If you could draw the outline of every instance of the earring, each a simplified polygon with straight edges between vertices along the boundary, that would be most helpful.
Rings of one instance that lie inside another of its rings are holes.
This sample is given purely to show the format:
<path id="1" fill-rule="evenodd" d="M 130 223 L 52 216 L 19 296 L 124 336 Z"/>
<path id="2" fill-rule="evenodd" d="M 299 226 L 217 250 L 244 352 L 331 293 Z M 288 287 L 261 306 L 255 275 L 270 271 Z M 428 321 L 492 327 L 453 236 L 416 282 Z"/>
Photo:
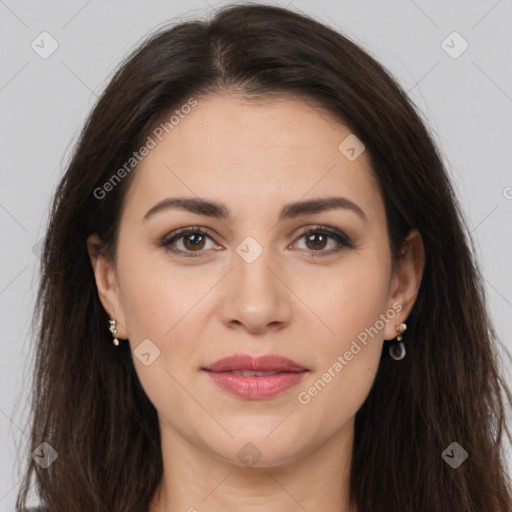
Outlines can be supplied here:
<path id="1" fill-rule="evenodd" d="M 118 332 L 116 328 L 116 320 L 114 319 L 108 321 L 110 326 L 109 329 L 110 331 L 113 335 L 114 336 L 113 343 L 115 346 L 119 346 L 119 341 L 116 337 L 116 336 Z"/>
<path id="2" fill-rule="evenodd" d="M 396 331 L 400 333 L 396 338 L 397 343 L 393 343 L 389 348 L 389 353 L 391 357 L 395 360 L 400 360 L 404 358 L 406 354 L 405 346 L 402 340 L 404 331 L 407 329 L 407 325 L 405 323 L 401 323 L 395 327 Z"/>

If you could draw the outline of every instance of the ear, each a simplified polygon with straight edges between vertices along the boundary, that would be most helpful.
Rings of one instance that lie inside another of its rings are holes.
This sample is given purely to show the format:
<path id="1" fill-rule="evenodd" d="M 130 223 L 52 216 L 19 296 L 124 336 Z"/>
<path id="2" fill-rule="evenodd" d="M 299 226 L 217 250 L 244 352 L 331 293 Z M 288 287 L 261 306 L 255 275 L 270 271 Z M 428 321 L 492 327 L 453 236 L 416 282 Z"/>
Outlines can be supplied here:
<path id="1" fill-rule="evenodd" d="M 92 234 L 87 239 L 87 247 L 94 274 L 99 297 L 104 309 L 110 318 L 116 320 L 117 338 L 128 338 L 124 314 L 120 299 L 120 295 L 115 267 L 112 261 L 105 254 L 101 240 L 97 234 Z"/>
<path id="2" fill-rule="evenodd" d="M 385 325 L 384 338 L 388 340 L 396 338 L 399 334 L 395 329 L 398 324 L 406 321 L 409 314 L 412 309 L 417 297 L 423 275 L 425 259 L 423 242 L 420 234 L 417 229 L 412 229 L 408 235 L 402 247 L 395 271 L 391 279 L 390 286 L 389 308 L 395 309 L 397 313 L 394 319 Z M 396 304 L 396 309 L 391 307 L 395 302 L 401 305 L 400 312 Z"/>

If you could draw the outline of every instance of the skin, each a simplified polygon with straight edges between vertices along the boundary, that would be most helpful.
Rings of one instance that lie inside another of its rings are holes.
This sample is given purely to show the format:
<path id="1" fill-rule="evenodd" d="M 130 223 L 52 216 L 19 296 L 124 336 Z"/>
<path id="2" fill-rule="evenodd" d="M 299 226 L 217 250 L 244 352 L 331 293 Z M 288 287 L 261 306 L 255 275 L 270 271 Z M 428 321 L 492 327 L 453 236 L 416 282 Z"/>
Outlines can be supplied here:
<path id="1" fill-rule="evenodd" d="M 384 340 L 397 337 L 395 326 L 406 320 L 418 293 L 424 265 L 423 245 L 418 231 L 410 232 L 408 248 L 392 275 L 383 199 L 371 172 L 366 152 L 350 162 L 337 148 L 350 131 L 323 113 L 296 99 L 253 104 L 232 96 L 201 97 L 196 107 L 145 156 L 127 193 L 121 219 L 117 259 L 113 263 L 100 252 L 98 235 L 91 235 L 87 241 L 99 295 L 106 312 L 118 321 L 118 336 L 134 350 L 147 338 L 161 351 L 148 367 L 134 356 L 136 370 L 143 387 L 158 412 L 165 474 L 150 506 L 150 512 L 243 510 L 270 512 L 316 510 L 348 512 L 348 483 L 355 417 L 374 381 Z M 299 385 L 267 400 L 245 400 L 219 389 L 200 368 L 232 353 L 277 354 L 293 359 L 310 370 Z M 309 388 L 346 352 L 360 333 L 375 323 L 396 302 L 402 309 L 349 361 L 308 404 L 299 403 L 298 395 Z M 143 222 L 144 213 L 164 198 L 181 196 L 206 198 L 224 203 L 231 212 L 231 220 L 220 220 L 180 210 L 163 210 Z M 351 210 L 336 209 L 277 222 L 278 212 L 288 202 L 340 195 L 358 204 L 366 216 L 366 222 Z M 209 235 L 200 243 L 190 235 L 174 241 L 174 249 L 203 252 L 199 257 L 179 258 L 157 244 L 171 232 L 186 226 L 200 226 Z M 320 224 L 338 229 L 350 237 L 355 246 L 327 255 L 340 244 L 334 239 L 300 237 L 299 229 Z M 264 248 L 262 254 L 250 264 L 240 257 L 235 248 L 250 235 Z M 236 455 L 250 441 L 262 455 L 257 464 L 249 468 Z"/>

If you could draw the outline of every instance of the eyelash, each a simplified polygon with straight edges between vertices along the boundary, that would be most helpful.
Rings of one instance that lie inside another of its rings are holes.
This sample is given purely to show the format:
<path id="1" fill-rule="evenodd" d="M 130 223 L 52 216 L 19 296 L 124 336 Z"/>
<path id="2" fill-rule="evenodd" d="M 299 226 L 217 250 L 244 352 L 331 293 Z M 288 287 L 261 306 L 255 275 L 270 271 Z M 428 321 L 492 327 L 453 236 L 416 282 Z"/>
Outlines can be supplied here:
<path id="1" fill-rule="evenodd" d="M 319 234 L 326 235 L 336 240 L 342 246 L 328 251 L 304 251 L 310 253 L 310 257 L 326 257 L 339 252 L 345 248 L 353 248 L 354 246 L 350 238 L 343 233 L 335 229 L 325 226 L 318 225 L 312 228 L 306 228 L 300 232 L 297 238 L 298 239 L 311 234 Z M 193 251 L 186 251 L 174 249 L 170 247 L 174 242 L 190 234 L 200 234 L 212 239 L 210 235 L 198 226 L 193 226 L 179 229 L 172 232 L 161 240 L 158 245 L 166 250 L 184 258 L 193 257 L 201 257 L 205 250 Z"/>

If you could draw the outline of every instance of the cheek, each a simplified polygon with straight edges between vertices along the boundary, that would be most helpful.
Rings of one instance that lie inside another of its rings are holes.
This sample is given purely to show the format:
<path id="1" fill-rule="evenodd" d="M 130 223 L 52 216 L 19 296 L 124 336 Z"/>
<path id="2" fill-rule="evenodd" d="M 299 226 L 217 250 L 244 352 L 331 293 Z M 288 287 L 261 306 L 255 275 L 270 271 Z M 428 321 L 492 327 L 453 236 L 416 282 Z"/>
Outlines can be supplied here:
<path id="1" fill-rule="evenodd" d="M 144 241 L 144 235 L 135 231 L 129 235 L 122 229 L 119 242 L 117 271 L 120 285 L 120 297 L 123 309 L 126 325 L 132 345 L 146 338 L 153 339 L 160 347 L 166 332 L 170 337 L 172 330 L 179 328 L 179 321 L 191 308 L 193 304 L 192 300 L 196 294 L 194 290 L 194 283 L 184 278 L 182 273 L 176 270 L 165 257 L 164 249 L 149 248 L 149 241 Z M 130 221 L 126 221 L 125 225 L 130 225 Z"/>
<path id="2" fill-rule="evenodd" d="M 168 303 L 173 298 L 177 302 L 177 294 L 170 294 L 165 283 L 157 269 L 151 270 L 150 265 L 140 265 L 141 260 L 135 257 L 126 257 L 119 265 L 119 279 L 121 284 L 121 300 L 125 317 L 126 327 L 129 333 L 131 342 L 135 342 L 142 338 L 159 338 L 163 329 L 166 316 L 168 321 L 168 330 L 172 327 L 171 321 L 177 304 Z"/>
<path id="3" fill-rule="evenodd" d="M 341 349 L 352 340 L 357 338 L 360 333 L 373 326 L 386 311 L 389 297 L 389 291 L 388 287 L 389 279 L 386 263 L 375 258 L 361 258 L 352 265 L 349 265 L 340 272 L 338 277 L 330 283 L 325 283 L 328 292 L 324 294 L 321 304 L 328 325 L 335 334 L 330 337 L 332 346 L 337 349 Z M 383 337 L 383 329 L 379 321 L 379 336 Z M 360 339 L 365 337 L 360 335 Z"/>
<path id="4" fill-rule="evenodd" d="M 198 320 L 205 317 L 203 308 L 207 301 L 202 301 L 205 292 L 215 284 L 217 276 L 210 276 L 194 279 L 194 277 L 178 270 L 161 257 L 151 258 L 146 251 L 133 247 L 118 259 L 118 271 L 123 311 L 132 351 L 137 356 L 136 348 L 145 340 L 150 340 L 159 350 L 159 356 L 154 365 L 166 368 L 173 373 L 182 370 L 184 361 L 193 362 L 198 343 L 200 342 L 203 324 Z M 139 372 L 143 368 L 135 356 L 134 362 Z"/>
<path id="5" fill-rule="evenodd" d="M 321 317 L 328 329 L 322 329 L 322 334 L 316 337 L 315 344 L 319 355 L 315 372 L 325 376 L 321 380 L 325 382 L 334 394 L 342 393 L 356 402 L 363 400 L 377 371 L 384 338 L 384 327 L 392 321 L 396 311 L 388 309 L 388 281 L 389 277 L 385 263 L 375 258 L 373 261 L 365 261 L 364 265 L 359 263 L 350 268 L 344 269 L 334 283 L 330 284 L 321 301 Z"/>
<path id="6" fill-rule="evenodd" d="M 197 304 L 204 293 L 204 287 L 194 285 L 180 273 L 175 271 L 171 272 L 169 266 L 155 261 L 150 264 L 148 259 L 134 251 L 118 261 L 118 273 L 121 286 L 121 300 L 135 369 L 143 389 L 158 411 L 170 411 L 183 409 L 183 404 L 189 404 L 190 398 L 186 392 L 188 375 L 184 376 L 184 368 L 192 372 L 198 350 L 197 344 L 201 338 L 202 325 L 194 320 L 200 311 L 201 303 Z"/>
<path id="7" fill-rule="evenodd" d="M 332 435 L 355 415 L 363 403 L 371 389 L 379 364 L 384 334 L 382 315 L 386 316 L 387 306 L 387 275 L 380 265 L 370 266 L 366 265 L 363 272 L 354 269 L 346 274 L 345 278 L 329 290 L 329 299 L 323 302 L 325 308 L 321 317 L 334 333 L 323 329 L 324 334 L 315 337 L 317 359 L 313 374 L 297 391 L 297 400 L 301 411 L 308 416 L 309 427 L 312 431 L 321 430 L 326 436 Z"/>

